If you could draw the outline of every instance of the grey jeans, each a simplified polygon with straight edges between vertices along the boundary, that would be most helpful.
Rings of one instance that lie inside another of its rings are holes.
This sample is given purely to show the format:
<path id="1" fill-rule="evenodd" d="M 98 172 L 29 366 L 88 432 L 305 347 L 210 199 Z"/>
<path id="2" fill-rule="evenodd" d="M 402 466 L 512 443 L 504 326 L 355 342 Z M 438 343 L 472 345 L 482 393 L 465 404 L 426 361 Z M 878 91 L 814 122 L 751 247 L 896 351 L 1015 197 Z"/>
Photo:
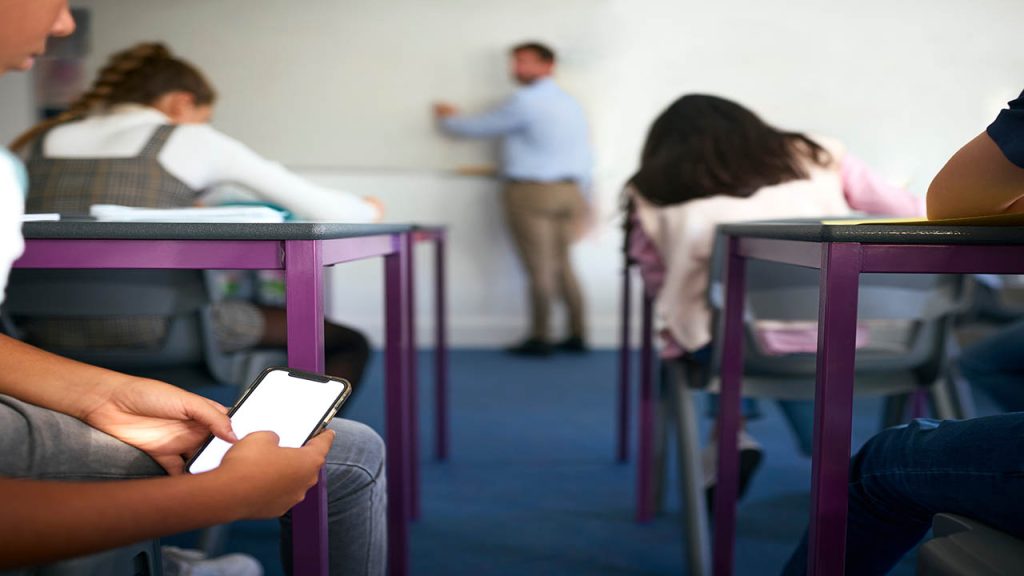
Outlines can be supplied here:
<path id="1" fill-rule="evenodd" d="M 114 480 L 149 477 L 164 474 L 164 470 L 144 453 L 71 417 L 0 395 L 0 476 L 71 481 Z M 338 418 L 329 425 L 338 435 L 326 459 L 330 574 L 343 575 L 382 575 L 386 569 L 386 483 L 384 471 L 384 445 L 379 436 L 364 424 Z M 282 521 L 283 549 L 290 552 L 290 520 L 286 516 Z"/>

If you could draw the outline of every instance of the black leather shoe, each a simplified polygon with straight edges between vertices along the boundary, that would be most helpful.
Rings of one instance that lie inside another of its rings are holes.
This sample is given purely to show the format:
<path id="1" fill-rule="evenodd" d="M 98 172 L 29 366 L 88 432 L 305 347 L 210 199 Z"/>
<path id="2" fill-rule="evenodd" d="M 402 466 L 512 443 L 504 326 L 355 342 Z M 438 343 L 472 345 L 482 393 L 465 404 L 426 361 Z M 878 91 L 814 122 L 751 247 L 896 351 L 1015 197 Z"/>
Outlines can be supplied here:
<path id="1" fill-rule="evenodd" d="M 513 355 L 535 357 L 546 357 L 552 354 L 552 346 L 545 341 L 534 338 L 530 338 L 525 340 L 521 343 L 512 347 L 506 348 L 506 352 Z"/>
<path id="2" fill-rule="evenodd" d="M 563 352 L 575 354 L 584 354 L 590 352 L 584 340 L 580 337 L 573 336 L 557 344 L 553 347 L 559 352 Z"/>

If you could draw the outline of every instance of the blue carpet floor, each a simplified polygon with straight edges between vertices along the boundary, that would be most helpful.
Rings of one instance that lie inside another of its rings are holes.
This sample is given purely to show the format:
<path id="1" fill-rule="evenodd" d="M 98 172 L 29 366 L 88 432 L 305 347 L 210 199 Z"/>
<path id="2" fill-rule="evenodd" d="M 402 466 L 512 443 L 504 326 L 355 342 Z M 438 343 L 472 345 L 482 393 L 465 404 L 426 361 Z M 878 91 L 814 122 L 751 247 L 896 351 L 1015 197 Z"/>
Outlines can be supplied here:
<path id="1" fill-rule="evenodd" d="M 635 471 L 632 464 L 620 465 L 613 461 L 616 355 L 610 351 L 540 360 L 512 358 L 495 351 L 454 350 L 451 357 L 452 458 L 443 464 L 432 461 L 431 355 L 421 355 L 422 518 L 412 529 L 411 565 L 413 575 L 678 575 L 684 573 L 683 536 L 674 489 L 670 489 L 666 513 L 646 526 L 633 523 Z M 774 404 L 764 403 L 765 417 L 750 424 L 750 431 L 765 445 L 767 457 L 738 513 L 737 575 L 777 574 L 800 535 L 807 519 L 810 461 L 800 456 Z M 228 550 L 251 553 L 263 561 L 268 575 L 280 574 L 276 522 L 243 522 L 232 527 Z M 343 414 L 383 431 L 382 373 L 379 353 L 365 383 Z M 854 447 L 861 445 L 877 428 L 881 403 L 875 399 L 856 401 Z M 913 575 L 913 558 L 907 558 L 892 574 Z M 169 539 L 174 544 L 189 544 L 190 535 Z"/>

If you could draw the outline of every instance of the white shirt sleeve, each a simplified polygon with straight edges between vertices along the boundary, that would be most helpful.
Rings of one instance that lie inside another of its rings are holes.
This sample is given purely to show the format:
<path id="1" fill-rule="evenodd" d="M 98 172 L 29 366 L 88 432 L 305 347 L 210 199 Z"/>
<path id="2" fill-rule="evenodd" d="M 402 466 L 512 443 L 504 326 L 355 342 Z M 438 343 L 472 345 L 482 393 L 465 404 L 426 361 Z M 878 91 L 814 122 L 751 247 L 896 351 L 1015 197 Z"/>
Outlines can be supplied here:
<path id="1" fill-rule="evenodd" d="M 219 184 L 237 183 L 251 190 L 263 200 L 286 208 L 301 219 L 356 223 L 373 222 L 381 217 L 377 207 L 359 196 L 351 193 L 329 189 L 313 183 L 293 173 L 278 163 L 267 160 L 240 142 L 207 125 L 181 125 L 175 129 L 160 155 L 160 163 L 170 173 L 195 190 L 202 191 Z"/>
<path id="2" fill-rule="evenodd" d="M 20 166 L 13 156 L 9 155 L 5 149 L 0 148 L 0 303 L 4 301 L 5 289 L 11 265 L 23 253 L 24 244 L 21 232 L 24 203 L 24 193 L 19 178 Z"/>

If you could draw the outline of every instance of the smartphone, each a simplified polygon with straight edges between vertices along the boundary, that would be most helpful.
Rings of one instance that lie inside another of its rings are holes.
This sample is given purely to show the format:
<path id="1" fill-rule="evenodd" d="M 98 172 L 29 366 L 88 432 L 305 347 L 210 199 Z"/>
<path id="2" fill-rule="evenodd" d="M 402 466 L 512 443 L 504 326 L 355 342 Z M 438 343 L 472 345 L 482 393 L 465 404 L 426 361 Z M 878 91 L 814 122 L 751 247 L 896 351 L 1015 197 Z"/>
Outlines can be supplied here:
<path id="1" fill-rule="evenodd" d="M 260 431 L 273 431 L 280 437 L 280 446 L 297 448 L 303 445 L 311 438 L 320 433 L 351 393 L 351 384 L 343 379 L 285 368 L 276 367 L 266 369 L 246 390 L 229 413 L 235 435 L 240 439 L 253 432 Z M 203 473 L 217 468 L 232 444 L 211 435 L 186 464 L 186 471 L 190 473 Z"/>

